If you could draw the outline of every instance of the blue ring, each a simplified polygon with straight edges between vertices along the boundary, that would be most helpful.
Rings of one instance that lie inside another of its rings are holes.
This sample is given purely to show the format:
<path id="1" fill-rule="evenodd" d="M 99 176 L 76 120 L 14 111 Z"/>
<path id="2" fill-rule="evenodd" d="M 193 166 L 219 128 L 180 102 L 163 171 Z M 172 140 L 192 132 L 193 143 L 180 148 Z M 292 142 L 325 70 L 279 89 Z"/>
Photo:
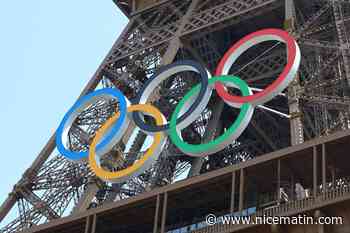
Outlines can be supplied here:
<path id="1" fill-rule="evenodd" d="M 127 105 L 126 98 L 119 89 L 106 88 L 104 89 L 98 90 L 88 94 L 80 98 L 66 114 L 60 124 L 56 132 L 56 145 L 58 150 L 62 155 L 71 160 L 81 160 L 88 157 L 88 151 L 79 152 L 75 152 L 67 149 L 63 144 L 62 139 L 63 132 L 68 121 L 71 115 L 92 98 L 98 96 L 103 95 L 107 95 L 112 96 L 118 99 L 119 103 L 119 109 L 120 115 L 118 119 L 108 132 L 107 132 L 105 136 L 97 146 L 96 149 L 97 152 L 102 150 L 107 147 L 113 138 L 113 137 L 119 130 L 123 124 L 126 117 L 127 111 Z"/>

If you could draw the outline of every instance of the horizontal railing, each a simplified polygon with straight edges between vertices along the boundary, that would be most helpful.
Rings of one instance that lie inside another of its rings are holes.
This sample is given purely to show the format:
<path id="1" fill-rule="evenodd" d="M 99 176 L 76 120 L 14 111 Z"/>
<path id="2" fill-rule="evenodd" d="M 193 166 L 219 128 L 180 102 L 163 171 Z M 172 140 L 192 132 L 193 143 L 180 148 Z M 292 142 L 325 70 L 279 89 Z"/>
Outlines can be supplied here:
<path id="1" fill-rule="evenodd" d="M 350 186 L 346 185 L 346 186 L 334 188 L 326 191 L 327 192 L 320 193 L 315 197 L 310 197 L 300 200 L 291 201 L 277 206 L 268 208 L 266 209 L 258 210 L 255 214 L 251 215 L 252 221 L 257 216 L 281 216 L 292 215 L 303 212 L 318 206 L 319 205 L 324 205 L 328 202 L 335 202 L 342 199 L 346 198 L 350 198 Z M 243 227 L 241 226 L 243 225 L 223 224 L 219 223 L 213 226 L 207 226 L 197 230 L 189 231 L 192 233 L 228 233 Z"/>

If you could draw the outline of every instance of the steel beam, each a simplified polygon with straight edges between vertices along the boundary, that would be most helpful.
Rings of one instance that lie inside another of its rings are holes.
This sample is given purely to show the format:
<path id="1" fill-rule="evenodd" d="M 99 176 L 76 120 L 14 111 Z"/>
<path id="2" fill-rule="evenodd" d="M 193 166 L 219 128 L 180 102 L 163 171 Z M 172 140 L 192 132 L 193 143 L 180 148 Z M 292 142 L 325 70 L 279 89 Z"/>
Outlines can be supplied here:
<path id="1" fill-rule="evenodd" d="M 277 195 L 277 203 L 280 204 L 281 200 L 281 189 L 280 191 L 281 187 L 281 160 L 279 160 L 281 159 L 277 160 L 277 193 L 276 191 Z"/>
<path id="2" fill-rule="evenodd" d="M 326 168 L 327 168 L 326 165 L 326 156 L 327 158 L 326 149 L 326 144 L 323 143 L 322 146 L 322 180 L 323 192 L 324 194 L 327 190 L 326 181 L 326 173 L 327 175 Z"/>
<path id="3" fill-rule="evenodd" d="M 231 190 L 230 206 L 230 213 L 234 213 L 235 205 L 235 193 L 236 177 L 236 172 L 234 172 L 236 171 L 232 172 Z"/>
<path id="4" fill-rule="evenodd" d="M 172 40 L 176 37 L 182 37 L 203 29 L 207 27 L 211 27 L 215 25 L 250 12 L 277 2 L 277 0 L 242 0 L 231 0 L 223 4 L 218 5 L 204 11 L 196 12 L 195 11 L 188 15 L 188 22 L 184 25 L 183 30 L 177 30 L 177 26 L 180 22 L 172 22 L 172 24 L 166 25 L 157 31 L 153 31 L 148 28 L 143 36 L 144 40 L 129 45 L 125 43 L 114 49 L 116 52 L 110 57 L 109 62 L 113 63 L 118 60 L 140 53 L 149 48 L 155 47 Z"/>
<path id="5" fill-rule="evenodd" d="M 167 210 L 168 194 L 169 193 L 165 192 L 163 198 L 162 212 L 161 227 L 160 233 L 165 233 L 166 231 L 166 226 Z"/>
<path id="6" fill-rule="evenodd" d="M 318 158 L 317 148 L 315 145 L 313 148 L 313 197 L 316 197 L 317 193 L 317 187 L 318 189 L 317 182 L 317 177 L 318 179 L 317 175 L 318 173 L 317 168 L 318 162 L 317 164 Z"/>
<path id="7" fill-rule="evenodd" d="M 213 108 L 213 114 L 211 119 L 207 127 L 204 135 L 202 141 L 204 143 L 208 142 L 214 139 L 218 132 L 218 131 L 220 120 L 221 115 L 224 107 L 224 103 L 223 101 L 219 101 Z M 200 158 L 195 158 L 192 162 L 192 166 L 188 175 L 188 177 L 196 176 L 199 175 L 203 164 L 205 160 L 206 159 L 202 157 Z"/>
<path id="8" fill-rule="evenodd" d="M 336 26 L 339 43 L 343 44 L 346 46 L 345 48 L 349 49 L 349 39 L 347 35 L 348 35 L 343 19 L 343 14 L 342 5 L 338 2 L 333 1 L 332 4 L 333 8 L 333 12 L 335 20 L 335 24 Z M 343 66 L 344 66 L 347 83 L 348 84 L 347 91 L 349 95 L 350 93 L 349 87 L 350 85 L 350 62 L 349 57 L 350 53 L 349 53 L 345 50 L 341 50 L 343 61 Z"/>
<path id="9" fill-rule="evenodd" d="M 244 203 L 245 197 L 244 193 L 245 185 L 245 176 L 244 172 L 245 173 L 243 168 L 241 169 L 240 170 L 240 178 L 239 195 L 239 212 L 242 212 L 244 208 Z"/>
<path id="10" fill-rule="evenodd" d="M 291 143 L 291 145 L 296 145 L 304 142 L 304 136 L 303 127 L 301 119 L 301 109 L 300 109 L 298 96 L 295 94 L 300 87 L 299 78 L 299 74 L 297 76 L 290 86 L 288 91 L 289 109 L 290 115 L 294 116 L 290 120 Z M 295 11 L 294 0 L 285 0 L 285 28 L 290 31 L 294 31 L 295 27 L 294 25 L 296 20 Z"/>
<path id="11" fill-rule="evenodd" d="M 154 219 L 153 233 L 158 233 L 158 227 L 160 207 L 160 195 L 157 195 L 156 203 L 156 207 Z"/>

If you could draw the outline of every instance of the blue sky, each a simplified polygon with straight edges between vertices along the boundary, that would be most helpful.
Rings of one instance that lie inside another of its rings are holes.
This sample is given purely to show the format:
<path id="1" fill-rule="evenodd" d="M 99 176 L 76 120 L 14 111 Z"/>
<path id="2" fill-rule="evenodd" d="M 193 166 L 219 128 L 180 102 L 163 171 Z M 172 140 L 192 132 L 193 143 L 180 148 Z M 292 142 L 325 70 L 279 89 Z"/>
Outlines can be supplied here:
<path id="1" fill-rule="evenodd" d="M 83 88 L 97 68 L 128 21 L 118 9 L 111 0 L 96 1 L 76 0 L 68 0 L 52 1 L 46 0 L 24 1 L 10 1 L 0 0 L 0 97 L 1 101 L 0 114 L 0 126 L 1 130 L 0 139 L 1 157 L 2 161 L 0 167 L 0 203 L 4 201 L 14 184 L 18 181 L 22 174 L 30 165 L 57 127 L 64 114 L 75 101 Z"/>

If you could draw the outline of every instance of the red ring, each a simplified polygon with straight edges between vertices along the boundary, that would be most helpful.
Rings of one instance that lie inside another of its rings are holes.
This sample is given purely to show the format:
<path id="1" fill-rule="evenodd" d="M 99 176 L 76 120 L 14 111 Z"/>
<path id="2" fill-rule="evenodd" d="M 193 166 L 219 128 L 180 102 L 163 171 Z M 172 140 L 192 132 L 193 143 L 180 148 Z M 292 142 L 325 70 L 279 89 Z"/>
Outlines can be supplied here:
<path id="1" fill-rule="evenodd" d="M 223 84 L 219 82 L 215 83 L 215 88 L 217 92 L 220 97 L 227 101 L 239 103 L 245 103 L 254 101 L 268 94 L 276 88 L 286 77 L 291 70 L 294 61 L 296 57 L 296 47 L 295 40 L 285 31 L 277 29 L 265 29 L 250 34 L 246 36 L 233 45 L 225 54 L 221 60 L 216 70 L 215 75 L 218 76 L 223 75 L 222 72 L 225 64 L 231 55 L 241 46 L 248 41 L 258 36 L 265 35 L 275 35 L 279 37 L 284 40 L 287 46 L 288 52 L 287 64 L 283 71 L 275 81 L 262 91 L 252 95 L 248 96 L 234 96 L 228 93 L 225 89 Z"/>

